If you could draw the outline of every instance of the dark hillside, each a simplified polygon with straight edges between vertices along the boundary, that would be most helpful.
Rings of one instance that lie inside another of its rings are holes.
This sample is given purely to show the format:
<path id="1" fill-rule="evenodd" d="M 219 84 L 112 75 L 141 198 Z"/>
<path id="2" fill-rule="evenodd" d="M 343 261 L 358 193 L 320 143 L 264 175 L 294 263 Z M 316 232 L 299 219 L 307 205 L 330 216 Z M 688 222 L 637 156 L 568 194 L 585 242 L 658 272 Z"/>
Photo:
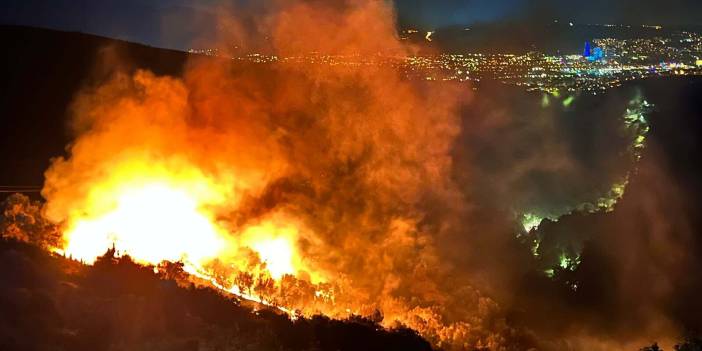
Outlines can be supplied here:
<path id="1" fill-rule="evenodd" d="M 0 96 L 0 130 L 2 134 L 0 141 L 0 161 L 3 166 L 0 172 L 0 185 L 41 185 L 43 181 L 43 172 L 48 167 L 50 158 L 62 154 L 65 146 L 70 140 L 66 123 L 67 110 L 76 92 L 92 79 L 98 79 L 113 70 L 115 65 L 124 70 L 143 68 L 151 70 L 157 74 L 179 74 L 187 58 L 187 53 L 161 49 L 85 34 L 15 26 L 0 26 L 0 40 L 4 49 L 0 61 L 0 76 L 4 83 L 4 90 Z"/>
<path id="2" fill-rule="evenodd" d="M 135 264 L 128 258 L 114 258 L 108 253 L 93 266 L 85 266 L 77 262 L 49 254 L 43 250 L 27 244 L 0 239 L 0 264 L 6 267 L 0 286 L 0 350 L 276 350 L 431 350 L 429 344 L 407 328 L 387 332 L 369 320 L 357 318 L 341 321 L 320 317 L 291 321 L 286 316 L 267 310 L 255 311 L 238 300 L 224 296 L 209 288 L 181 288 L 172 280 L 163 279 L 150 268 Z"/>

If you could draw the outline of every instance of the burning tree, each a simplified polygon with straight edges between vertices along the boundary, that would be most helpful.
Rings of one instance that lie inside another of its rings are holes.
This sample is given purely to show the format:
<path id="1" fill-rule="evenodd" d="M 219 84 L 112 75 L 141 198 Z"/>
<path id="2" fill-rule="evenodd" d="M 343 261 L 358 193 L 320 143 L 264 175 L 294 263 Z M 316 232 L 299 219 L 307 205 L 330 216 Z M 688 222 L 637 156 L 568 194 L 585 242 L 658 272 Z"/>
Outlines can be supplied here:
<path id="1" fill-rule="evenodd" d="M 3 238 L 12 239 L 33 244 L 45 248 L 55 248 L 60 246 L 62 236 L 57 226 L 50 222 L 42 216 L 42 204 L 38 201 L 33 201 L 26 195 L 16 193 L 11 195 L 3 201 L 2 206 L 3 209 L 0 215 L 0 236 Z"/>

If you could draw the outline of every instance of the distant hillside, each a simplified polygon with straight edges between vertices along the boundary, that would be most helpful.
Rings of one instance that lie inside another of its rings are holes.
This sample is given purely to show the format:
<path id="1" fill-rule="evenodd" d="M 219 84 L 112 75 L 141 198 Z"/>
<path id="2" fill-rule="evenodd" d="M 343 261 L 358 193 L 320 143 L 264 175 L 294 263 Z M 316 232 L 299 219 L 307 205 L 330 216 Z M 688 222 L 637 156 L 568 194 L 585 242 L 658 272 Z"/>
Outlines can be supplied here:
<path id="1" fill-rule="evenodd" d="M 610 27 L 599 25 L 588 25 L 576 24 L 572 26 L 568 23 L 563 22 L 551 23 L 505 22 L 503 23 L 477 24 L 468 26 L 453 26 L 437 28 L 431 37 L 431 43 L 425 39 L 426 32 L 420 32 L 402 35 L 413 42 L 442 52 L 462 53 L 469 52 L 494 53 L 523 53 L 531 51 L 538 51 L 553 54 L 560 53 L 579 53 L 582 49 L 585 41 L 590 41 L 597 38 L 610 38 L 627 39 L 668 35 L 673 31 L 683 28 L 665 27 L 661 29 L 637 26 L 628 27 L 624 26 Z M 686 30 L 701 31 L 700 27 L 685 27 Z"/>
<path id="2" fill-rule="evenodd" d="M 43 172 L 48 167 L 50 158 L 61 155 L 70 139 L 66 129 L 67 110 L 75 94 L 83 84 L 107 74 L 118 64 L 121 69 L 145 68 L 160 74 L 178 74 L 182 69 L 187 57 L 187 53 L 161 49 L 85 34 L 15 26 L 0 26 L 0 40 L 4 48 L 0 61 L 0 74 L 4 86 L 3 92 L 0 96 L 0 119 L 2 124 L 0 143 L 0 185 L 41 185 L 43 181 Z"/>
<path id="3" fill-rule="evenodd" d="M 293 322 L 285 316 L 268 310 L 260 310 L 254 313 L 250 307 L 233 298 L 226 297 L 209 288 L 181 288 L 173 281 L 156 274 L 149 268 L 138 265 L 127 258 L 115 259 L 109 253 L 92 266 L 85 266 L 77 262 L 51 255 L 45 251 L 27 244 L 0 239 L 0 263 L 5 267 L 0 285 L 0 350 L 230 350 L 402 350 L 431 350 L 429 344 L 407 328 L 387 332 L 371 321 L 359 318 L 340 321 L 319 316 L 309 319 L 301 318 Z M 170 271 L 171 277 L 178 272 Z"/>

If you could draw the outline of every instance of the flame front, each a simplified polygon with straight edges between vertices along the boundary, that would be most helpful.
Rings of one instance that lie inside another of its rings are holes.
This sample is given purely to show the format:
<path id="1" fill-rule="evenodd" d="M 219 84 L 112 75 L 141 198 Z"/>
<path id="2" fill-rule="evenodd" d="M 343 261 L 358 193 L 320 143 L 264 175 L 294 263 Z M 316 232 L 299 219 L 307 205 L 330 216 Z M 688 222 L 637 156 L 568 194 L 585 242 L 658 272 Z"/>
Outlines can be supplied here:
<path id="1" fill-rule="evenodd" d="M 297 231 L 290 223 L 281 225 L 270 220 L 246 227 L 238 232 L 232 232 L 217 222 L 215 210 L 223 192 L 220 187 L 193 168 L 185 172 L 169 172 L 161 167 L 154 167 L 161 170 L 152 175 L 146 169 L 145 165 L 135 162 L 125 165 L 116 165 L 114 174 L 92 185 L 81 210 L 73 212 L 64 229 L 64 247 L 57 250 L 63 254 L 91 264 L 109 248 L 114 248 L 119 255 L 128 255 L 136 261 L 145 264 L 157 265 L 164 261 L 186 262 L 190 271 L 205 272 L 212 260 L 238 256 L 243 251 L 250 250 L 255 252 L 265 273 L 278 282 L 284 275 L 295 275 L 302 264 L 295 250 L 294 242 Z M 233 259 L 230 264 L 242 263 Z"/>
<path id="2" fill-rule="evenodd" d="M 164 183 L 155 183 L 115 192 L 109 202 L 114 202 L 113 207 L 106 212 L 91 218 L 79 218 L 66 232 L 67 243 L 65 253 L 88 262 L 93 262 L 96 257 L 104 253 L 106 247 L 114 246 L 118 250 L 128 254 L 136 260 L 145 263 L 156 264 L 165 260 L 174 261 L 183 260 L 202 262 L 215 257 L 224 249 L 226 243 L 221 229 L 214 224 L 210 215 L 201 209 L 194 195 L 183 189 L 171 187 Z"/>
<path id="3" fill-rule="evenodd" d="M 292 252 L 290 243 L 284 238 L 277 238 L 279 239 L 265 240 L 253 243 L 252 247 L 261 257 L 271 275 L 275 279 L 279 279 L 286 274 L 294 274 L 295 270 L 292 264 Z"/>

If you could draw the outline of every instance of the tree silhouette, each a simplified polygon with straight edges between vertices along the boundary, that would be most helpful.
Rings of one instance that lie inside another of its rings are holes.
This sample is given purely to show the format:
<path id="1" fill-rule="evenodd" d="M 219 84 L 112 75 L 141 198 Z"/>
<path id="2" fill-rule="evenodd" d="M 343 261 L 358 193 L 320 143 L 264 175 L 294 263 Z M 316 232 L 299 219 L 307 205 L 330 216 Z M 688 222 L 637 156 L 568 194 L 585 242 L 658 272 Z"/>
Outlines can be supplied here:
<path id="1" fill-rule="evenodd" d="M 256 280 L 256 285 L 255 283 L 254 290 L 257 295 L 263 299 L 275 304 L 275 295 L 277 290 L 276 287 L 275 282 L 269 275 L 265 274 L 260 274 Z"/>
<path id="2" fill-rule="evenodd" d="M 658 343 L 654 343 L 653 345 L 642 348 L 641 351 L 662 351 L 662 349 L 656 344 Z"/>
<path id="3" fill-rule="evenodd" d="M 253 275 L 247 272 L 242 271 L 237 274 L 235 278 L 235 284 L 239 287 L 240 291 L 244 292 L 247 294 L 251 294 L 251 291 L 254 281 Z"/>

